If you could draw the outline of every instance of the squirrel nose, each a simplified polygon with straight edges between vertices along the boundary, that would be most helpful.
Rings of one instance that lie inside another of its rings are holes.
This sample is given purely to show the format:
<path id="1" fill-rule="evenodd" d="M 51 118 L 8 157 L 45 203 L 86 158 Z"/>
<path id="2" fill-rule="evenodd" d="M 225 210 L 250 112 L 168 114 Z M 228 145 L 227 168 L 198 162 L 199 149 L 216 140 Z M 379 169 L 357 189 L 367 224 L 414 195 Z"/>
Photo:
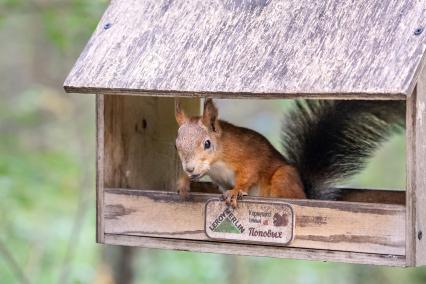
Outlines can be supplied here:
<path id="1" fill-rule="evenodd" d="M 192 173 L 193 172 L 195 168 L 193 167 L 186 167 L 186 171 L 189 173 Z"/>

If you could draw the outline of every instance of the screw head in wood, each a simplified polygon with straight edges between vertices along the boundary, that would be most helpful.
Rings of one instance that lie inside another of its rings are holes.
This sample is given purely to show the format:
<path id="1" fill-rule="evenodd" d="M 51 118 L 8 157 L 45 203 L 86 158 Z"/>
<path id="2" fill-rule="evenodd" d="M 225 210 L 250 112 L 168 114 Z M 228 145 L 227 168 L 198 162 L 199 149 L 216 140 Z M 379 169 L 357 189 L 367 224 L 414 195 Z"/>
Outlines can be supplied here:
<path id="1" fill-rule="evenodd" d="M 109 28 L 113 25 L 111 23 L 106 23 L 104 26 L 104 30 L 110 29 Z"/>
<path id="2" fill-rule="evenodd" d="M 419 241 L 420 240 L 422 239 L 422 231 L 419 231 L 417 236 Z"/>
<path id="3" fill-rule="evenodd" d="M 414 32 L 414 35 L 419 35 L 423 32 L 424 28 L 420 27 L 418 28 L 416 28 Z"/>

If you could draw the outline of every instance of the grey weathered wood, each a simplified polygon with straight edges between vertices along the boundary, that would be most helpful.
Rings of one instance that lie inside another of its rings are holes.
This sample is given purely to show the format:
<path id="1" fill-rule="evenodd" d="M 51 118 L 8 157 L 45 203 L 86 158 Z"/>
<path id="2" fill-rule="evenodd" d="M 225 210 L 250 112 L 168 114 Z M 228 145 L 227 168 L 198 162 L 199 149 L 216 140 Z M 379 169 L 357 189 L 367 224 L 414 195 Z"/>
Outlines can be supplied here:
<path id="1" fill-rule="evenodd" d="M 295 222 L 294 240 L 289 244 L 290 247 L 372 253 L 396 255 L 405 255 L 405 233 L 403 229 L 405 225 L 405 207 L 400 205 L 370 204 L 365 203 L 335 202 L 312 200 L 281 200 L 291 204 L 294 210 Z M 116 189 L 105 189 L 105 234 L 146 236 L 178 239 L 201 240 L 209 240 L 204 232 L 204 208 L 207 200 L 219 195 L 199 194 L 192 193 L 189 200 L 183 201 L 176 193 L 140 190 Z M 274 204 L 273 199 L 246 197 L 245 200 L 264 200 Z"/>
<path id="2" fill-rule="evenodd" d="M 399 266 L 405 266 L 405 257 L 401 256 L 382 254 L 371 254 L 350 252 L 332 251 L 327 250 L 307 249 L 291 248 L 289 247 L 278 249 L 274 246 L 266 246 L 228 243 L 221 243 L 206 241 L 196 241 L 188 240 L 166 239 L 151 237 L 129 236 L 123 235 L 105 234 L 105 243 L 110 244 L 117 245 L 136 246 L 150 248 L 158 248 L 162 249 L 201 252 L 207 252 L 251 256 L 262 256 L 279 258 L 324 261 L 380 265 Z"/>
<path id="3" fill-rule="evenodd" d="M 97 95 L 96 98 L 96 239 L 98 243 L 104 243 L 104 95 Z"/>
<path id="4" fill-rule="evenodd" d="M 416 150 L 415 170 L 416 180 L 416 196 L 415 200 L 416 220 L 415 232 L 416 242 L 416 266 L 426 265 L 426 188 L 426 68 L 424 67 L 417 85 L 416 90 L 416 129 L 415 127 L 416 134 L 415 138 Z"/>
<path id="5" fill-rule="evenodd" d="M 415 150 L 415 123 L 416 101 L 417 93 L 415 90 L 412 96 L 406 100 L 406 174 L 407 178 L 406 193 L 406 229 L 405 227 L 406 235 L 406 260 L 408 266 L 415 266 L 415 258 L 416 254 L 415 251 L 416 247 L 415 232 L 415 195 L 416 191 L 415 166 L 416 155 Z"/>
<path id="6" fill-rule="evenodd" d="M 406 229 L 407 241 L 406 247 L 407 255 L 407 264 L 411 266 L 426 265 L 426 211 L 425 207 L 426 201 L 426 69 L 423 69 L 419 80 L 413 94 L 407 101 L 407 199 L 406 203 L 407 207 L 407 225 Z"/>
<path id="7" fill-rule="evenodd" d="M 65 89 L 70 92 L 106 93 L 110 94 L 129 93 L 175 96 L 178 91 L 180 96 L 188 96 L 212 94 L 224 97 L 256 96 L 261 97 L 288 97 L 325 95 L 329 97 L 400 98 L 411 93 L 426 46 L 426 31 L 415 36 L 415 30 L 426 26 L 426 0 L 323 1 L 215 0 L 174 1 L 145 0 L 112 1 L 89 42 L 65 82 Z"/>

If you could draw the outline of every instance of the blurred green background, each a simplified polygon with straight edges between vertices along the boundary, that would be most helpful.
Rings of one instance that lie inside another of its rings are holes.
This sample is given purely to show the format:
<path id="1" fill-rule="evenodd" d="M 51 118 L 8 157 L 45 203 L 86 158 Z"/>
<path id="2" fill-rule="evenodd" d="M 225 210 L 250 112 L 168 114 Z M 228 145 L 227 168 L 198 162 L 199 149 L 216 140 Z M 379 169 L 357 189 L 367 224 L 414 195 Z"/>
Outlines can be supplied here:
<path id="1" fill-rule="evenodd" d="M 108 2 L 103 0 L 0 0 L 0 251 L 0 283 L 233 283 L 426 283 L 426 270 L 422 268 L 412 269 L 388 268 L 371 266 L 232 256 L 104 246 L 95 243 L 95 134 L 94 97 L 90 95 L 66 95 L 62 88 L 63 81 L 89 37 Z M 284 101 L 238 101 L 239 107 L 224 100 L 219 102 L 222 117 L 238 124 L 253 128 L 264 134 L 278 146 L 279 124 L 282 113 L 289 104 Z M 400 134 L 384 146 L 363 174 L 348 182 L 352 186 L 403 188 L 405 182 L 404 149 L 404 137 Z"/>

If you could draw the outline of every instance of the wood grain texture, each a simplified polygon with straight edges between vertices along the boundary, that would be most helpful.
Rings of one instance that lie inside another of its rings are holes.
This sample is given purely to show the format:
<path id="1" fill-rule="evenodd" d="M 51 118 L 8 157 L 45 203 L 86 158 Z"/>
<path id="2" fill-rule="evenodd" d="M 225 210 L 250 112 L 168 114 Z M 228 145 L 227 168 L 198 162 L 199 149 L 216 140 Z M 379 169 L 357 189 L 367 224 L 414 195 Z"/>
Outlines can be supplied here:
<path id="1" fill-rule="evenodd" d="M 105 125 L 104 130 L 105 134 L 104 178 L 105 187 L 146 188 L 165 190 L 175 186 L 181 167 L 174 145 L 178 126 L 174 116 L 174 99 L 168 98 L 163 98 L 127 96 L 112 96 L 106 95 L 104 99 L 105 109 Z M 182 102 L 186 110 L 197 114 L 200 110 L 199 99 L 188 99 Z"/>
<path id="2" fill-rule="evenodd" d="M 334 94 L 341 97 L 350 96 L 398 97 L 410 94 L 416 80 L 415 76 L 426 47 L 426 31 L 415 36 L 415 30 L 426 25 L 426 0 L 358 1 L 341 1 L 215 0 L 176 1 L 166 0 L 125 0 L 112 1 L 89 42 L 65 82 L 65 89 L 70 92 L 134 93 L 163 95 L 178 91 L 180 96 L 214 94 L 228 97 L 249 96 L 268 97 L 272 96 Z"/>
<path id="3" fill-rule="evenodd" d="M 174 146 L 175 135 L 178 127 L 174 117 L 174 100 L 166 98 L 149 98 L 124 96 L 114 97 L 103 95 L 97 95 L 96 108 L 97 142 L 96 179 L 97 224 L 96 233 L 97 242 L 104 243 L 104 220 L 105 216 L 104 191 L 104 186 L 125 186 L 131 188 L 145 187 L 165 190 L 175 185 L 177 177 L 181 172 L 181 167 Z M 190 115 L 197 115 L 200 111 L 200 101 L 196 99 L 184 99 L 181 104 Z"/>
<path id="4" fill-rule="evenodd" d="M 104 177 L 104 95 L 96 95 L 96 241 L 99 243 L 104 243 Z"/>
<path id="5" fill-rule="evenodd" d="M 342 201 L 357 202 L 370 203 L 393 204 L 405 205 L 406 199 L 406 191 L 388 190 L 380 190 L 376 189 L 372 190 L 358 189 L 344 189 L 341 197 L 337 200 Z"/>
<path id="6" fill-rule="evenodd" d="M 371 203 L 394 204 L 405 205 L 406 199 L 406 192 L 398 190 L 369 189 L 364 189 L 342 188 L 342 192 L 338 200 L 339 201 L 360 202 L 367 203 Z M 217 185 L 210 182 L 191 182 L 191 192 L 210 193 L 221 193 Z"/>
<path id="7" fill-rule="evenodd" d="M 406 219 L 407 229 L 406 227 L 407 241 L 406 247 L 407 253 L 407 265 L 414 266 L 426 265 L 426 245 L 425 241 L 426 225 L 426 211 L 425 207 L 426 201 L 426 68 L 421 72 L 420 79 L 412 95 L 407 102 L 407 202 L 407 214 Z"/>
<path id="8" fill-rule="evenodd" d="M 207 252 L 251 256 L 275 257 L 276 258 L 296 259 L 352 263 L 397 266 L 405 266 L 405 257 L 401 256 L 381 254 L 372 254 L 348 252 L 323 250 L 268 246 L 227 243 L 221 243 L 206 241 L 180 240 L 178 239 L 165 239 L 153 237 L 127 236 L 128 235 L 105 234 L 105 243 L 115 245 L 136 246 L 150 248 L 158 248 L 162 249 L 199 252 Z"/>
<path id="9" fill-rule="evenodd" d="M 415 202 L 416 210 L 415 208 L 416 220 L 415 232 L 416 244 L 416 266 L 426 265 L 426 206 L 425 208 L 426 200 L 426 69 L 424 66 L 416 87 L 416 129 L 415 127 L 416 134 L 415 138 L 416 150 L 415 170 L 416 180 L 416 195 Z"/>
<path id="10" fill-rule="evenodd" d="M 406 193 L 406 229 L 405 227 L 406 235 L 406 260 L 408 266 L 415 266 L 416 249 L 415 228 L 415 220 L 416 216 L 415 212 L 416 180 L 415 169 L 416 155 L 415 148 L 416 150 L 415 137 L 415 129 L 416 101 L 417 93 L 415 90 L 412 96 L 406 100 L 406 174 L 407 178 Z"/>
<path id="11" fill-rule="evenodd" d="M 405 255 L 405 206 L 394 205 L 320 201 L 312 200 L 283 200 L 292 204 L 296 218 L 295 237 L 290 246 L 301 248 L 372 253 L 396 255 Z M 190 200 L 184 201 L 175 193 L 154 191 L 119 189 L 105 189 L 105 233 L 121 235 L 146 236 L 166 238 L 194 240 L 208 240 L 204 232 L 204 208 L 206 200 L 219 195 L 199 194 L 191 194 Z M 247 197 L 246 200 L 263 200 L 260 198 L 251 198 Z M 272 203 L 274 199 L 262 199 Z"/>

